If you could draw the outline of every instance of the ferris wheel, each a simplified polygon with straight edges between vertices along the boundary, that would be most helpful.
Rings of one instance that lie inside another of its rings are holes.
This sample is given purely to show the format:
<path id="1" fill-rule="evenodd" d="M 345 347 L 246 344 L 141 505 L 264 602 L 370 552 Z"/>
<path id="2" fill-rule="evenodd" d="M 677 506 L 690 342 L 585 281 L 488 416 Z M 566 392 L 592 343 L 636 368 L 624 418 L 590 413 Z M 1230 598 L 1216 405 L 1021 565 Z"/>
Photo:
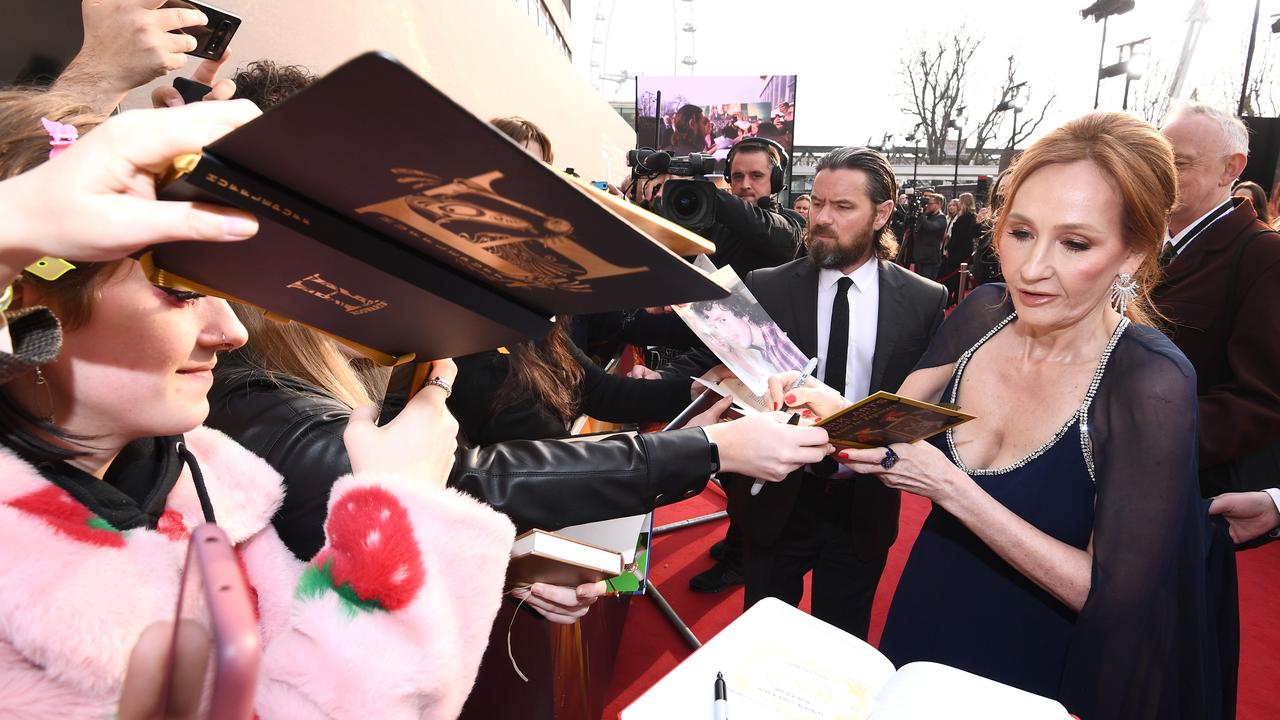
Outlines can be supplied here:
<path id="1" fill-rule="evenodd" d="M 616 93 L 634 77 L 628 69 L 614 69 L 608 65 L 608 49 L 615 13 L 616 0 L 599 0 L 594 19 L 590 63 L 589 67 L 591 82 L 596 89 L 603 92 L 612 91 Z M 694 21 L 694 0 L 671 0 L 671 17 L 673 44 L 671 75 L 693 75 L 698 61 L 696 55 L 696 39 L 697 27 Z M 650 4 L 645 3 L 645 12 L 652 12 Z M 629 9 L 634 9 L 636 4 L 623 4 Z"/>

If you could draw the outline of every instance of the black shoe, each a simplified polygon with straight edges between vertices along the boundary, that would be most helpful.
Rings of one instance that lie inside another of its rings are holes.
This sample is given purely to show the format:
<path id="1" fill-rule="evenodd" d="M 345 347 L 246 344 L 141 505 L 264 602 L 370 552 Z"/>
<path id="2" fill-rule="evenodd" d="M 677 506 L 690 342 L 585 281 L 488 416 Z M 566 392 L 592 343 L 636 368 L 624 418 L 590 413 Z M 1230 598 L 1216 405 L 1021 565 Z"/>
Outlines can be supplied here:
<path id="1" fill-rule="evenodd" d="M 741 567 L 722 562 L 718 562 L 709 569 L 691 578 L 689 582 L 690 590 L 701 593 L 716 593 L 744 583 L 745 578 Z"/>
<path id="2" fill-rule="evenodd" d="M 728 546 L 728 539 L 725 538 L 713 544 L 709 550 L 709 554 L 712 559 L 718 562 L 722 561 L 726 554 L 726 550 Z"/>

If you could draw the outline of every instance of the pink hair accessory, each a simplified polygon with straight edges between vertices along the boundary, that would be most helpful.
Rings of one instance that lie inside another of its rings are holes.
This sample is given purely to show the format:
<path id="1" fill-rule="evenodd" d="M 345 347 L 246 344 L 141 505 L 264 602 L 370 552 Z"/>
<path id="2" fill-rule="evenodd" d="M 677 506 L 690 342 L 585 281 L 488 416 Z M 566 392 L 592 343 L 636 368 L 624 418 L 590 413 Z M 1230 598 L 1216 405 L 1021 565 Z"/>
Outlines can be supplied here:
<path id="1" fill-rule="evenodd" d="M 78 129 L 71 125 L 58 122 L 42 117 L 41 122 L 45 130 L 51 137 L 50 143 L 51 147 L 49 154 L 50 159 L 54 158 L 78 140 Z"/>

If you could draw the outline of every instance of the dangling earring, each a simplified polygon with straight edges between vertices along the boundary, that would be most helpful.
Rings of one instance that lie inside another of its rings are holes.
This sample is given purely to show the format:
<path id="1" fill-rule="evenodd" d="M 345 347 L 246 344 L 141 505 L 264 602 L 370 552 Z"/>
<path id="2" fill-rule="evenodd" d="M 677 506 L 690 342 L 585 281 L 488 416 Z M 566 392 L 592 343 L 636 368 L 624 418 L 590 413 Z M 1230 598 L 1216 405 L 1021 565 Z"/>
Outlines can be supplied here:
<path id="1" fill-rule="evenodd" d="M 1138 284 L 1127 271 L 1119 275 L 1113 283 L 1110 290 L 1110 303 L 1120 315 L 1124 316 L 1128 307 L 1138 297 Z"/>
<path id="2" fill-rule="evenodd" d="M 38 365 L 35 369 L 35 385 L 44 387 L 48 410 L 43 417 L 44 422 L 52 424 L 54 420 L 53 409 L 54 403 L 51 388 L 43 375 L 41 368 Z"/>

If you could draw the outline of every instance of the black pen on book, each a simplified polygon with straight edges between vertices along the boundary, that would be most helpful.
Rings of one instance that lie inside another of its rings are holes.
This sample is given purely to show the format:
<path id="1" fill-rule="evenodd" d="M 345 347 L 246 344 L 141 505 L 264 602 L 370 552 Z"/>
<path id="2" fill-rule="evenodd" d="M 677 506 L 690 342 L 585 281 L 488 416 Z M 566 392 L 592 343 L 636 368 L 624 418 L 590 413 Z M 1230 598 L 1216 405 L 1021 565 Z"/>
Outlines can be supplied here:
<path id="1" fill-rule="evenodd" d="M 722 673 L 718 672 L 714 687 L 713 720 L 728 720 L 727 688 L 723 678 Z"/>

